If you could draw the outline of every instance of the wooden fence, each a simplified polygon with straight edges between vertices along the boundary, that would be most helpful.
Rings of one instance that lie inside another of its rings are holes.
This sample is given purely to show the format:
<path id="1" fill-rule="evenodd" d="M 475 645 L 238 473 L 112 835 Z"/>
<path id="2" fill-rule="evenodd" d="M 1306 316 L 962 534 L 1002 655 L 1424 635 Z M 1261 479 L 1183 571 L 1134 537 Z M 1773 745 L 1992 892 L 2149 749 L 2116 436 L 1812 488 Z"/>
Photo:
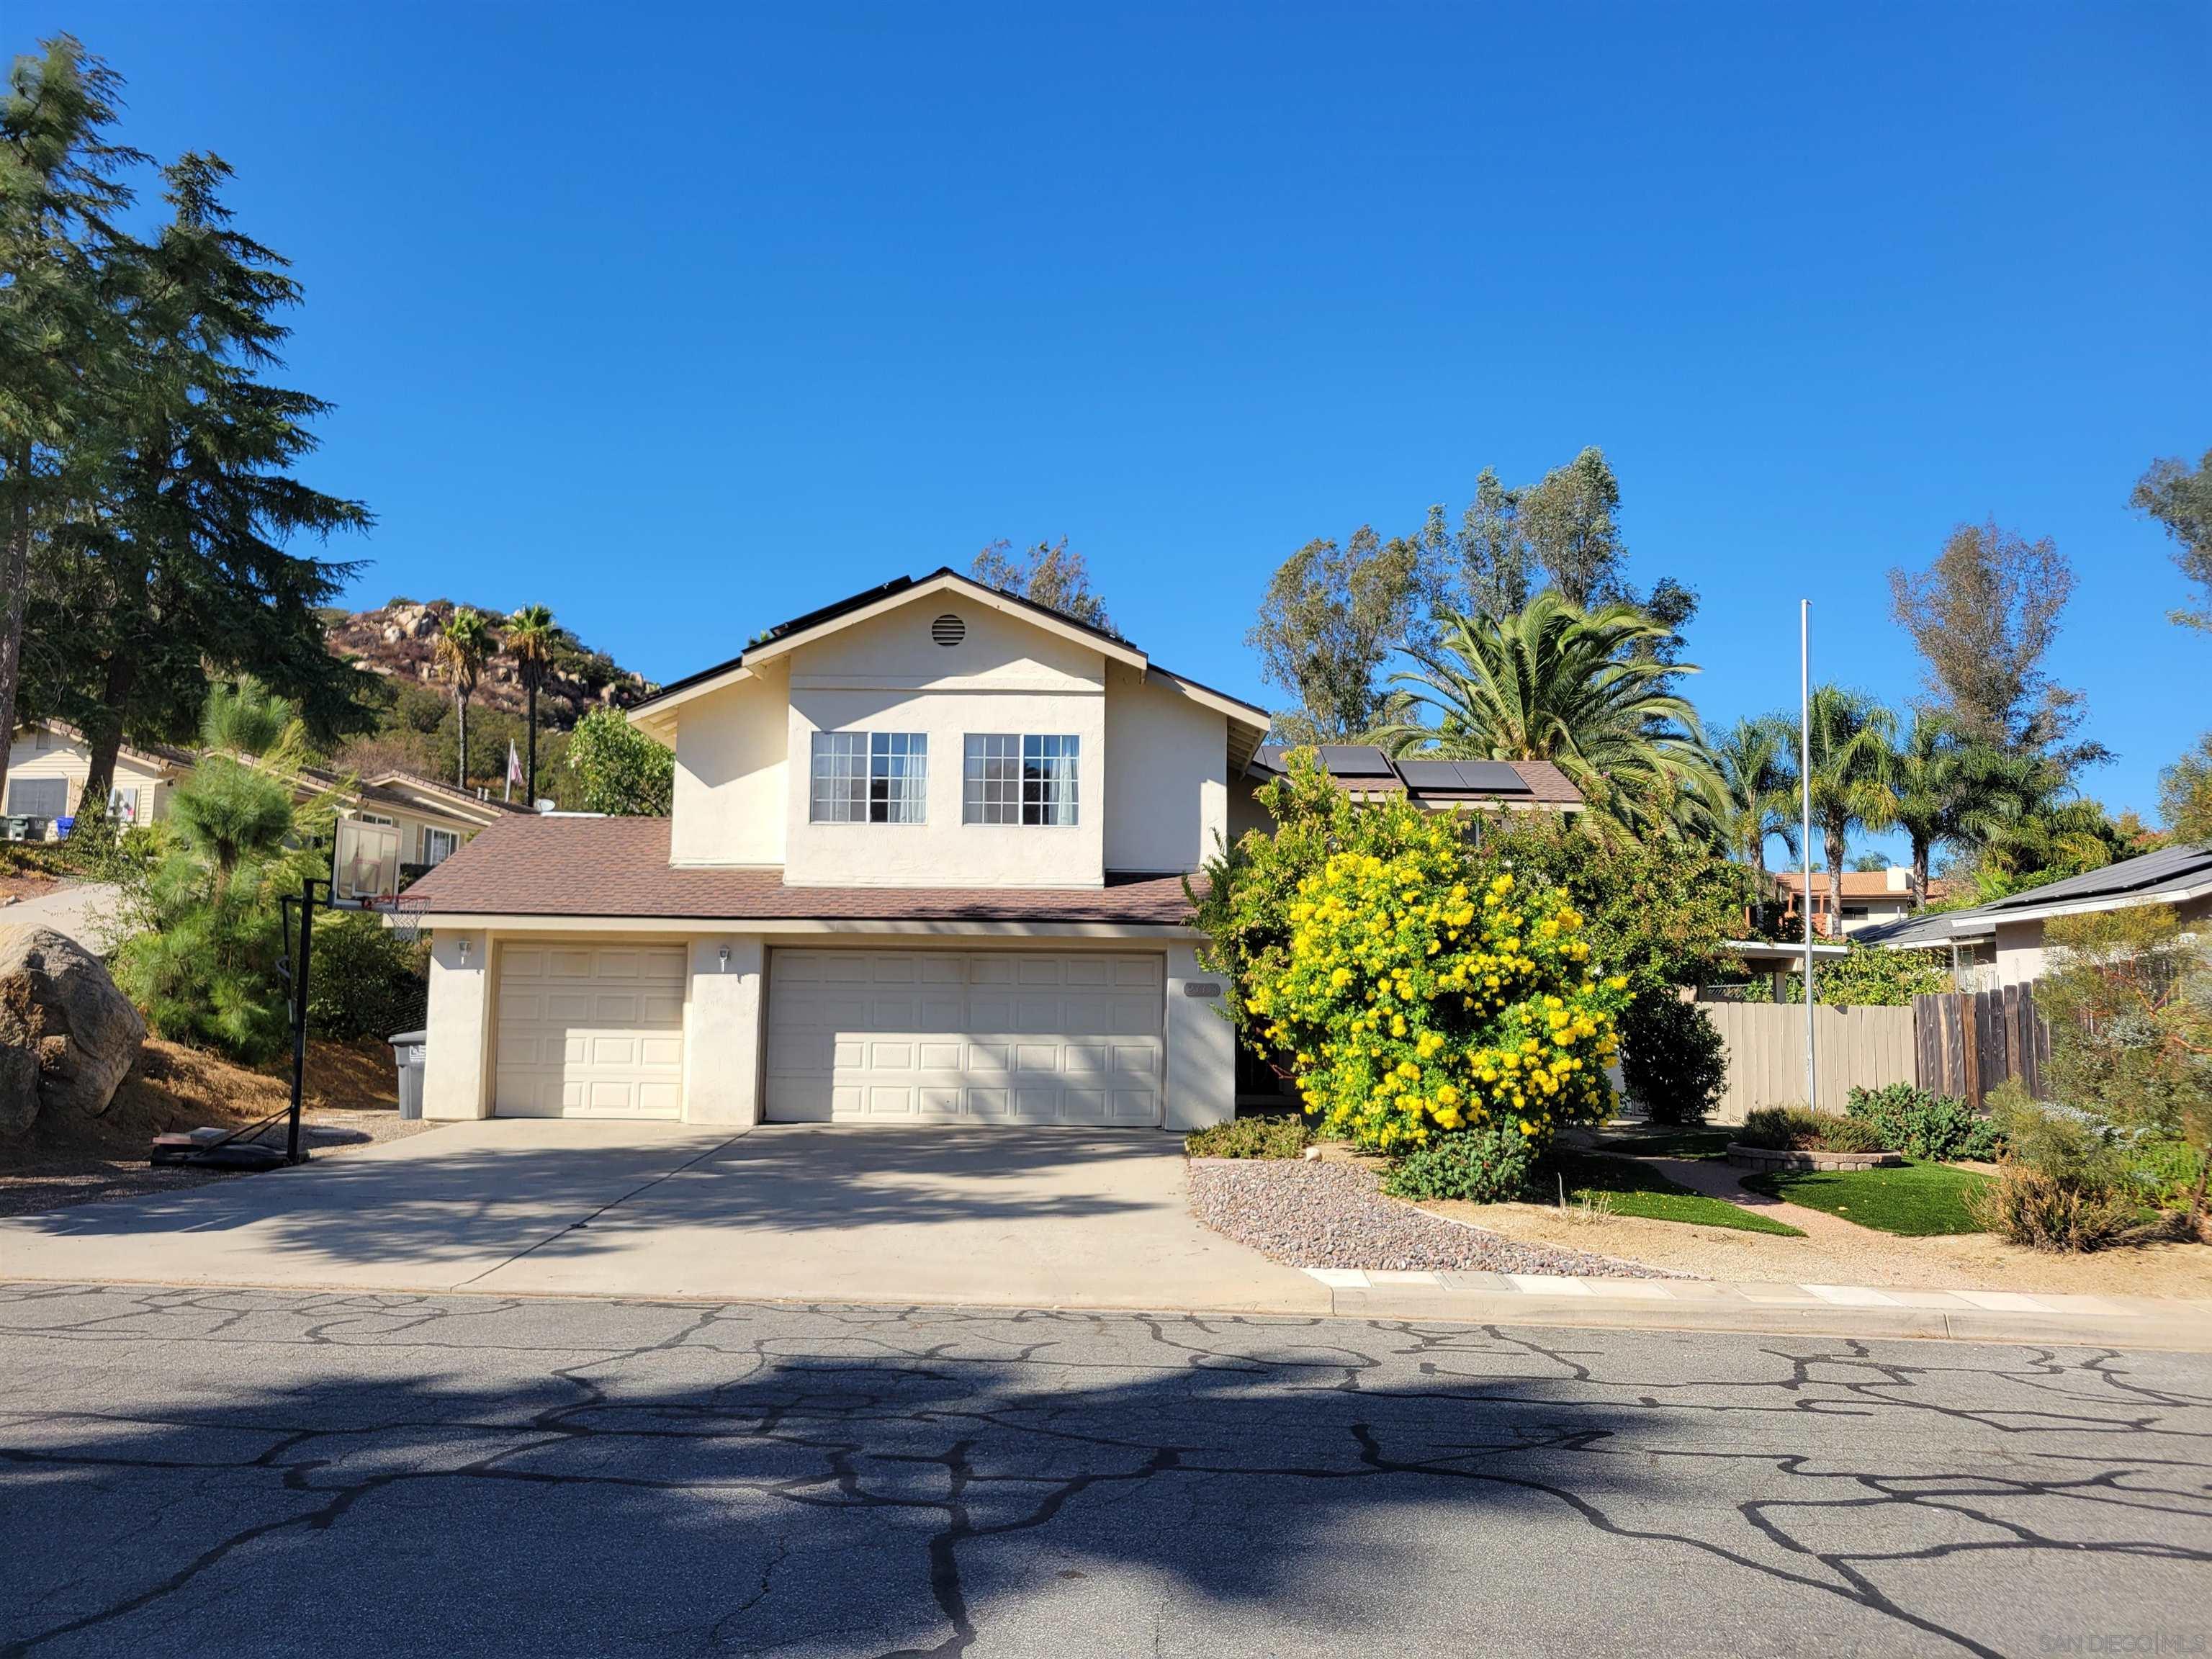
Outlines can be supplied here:
<path id="1" fill-rule="evenodd" d="M 1766 1106 L 1806 1103 L 1803 1006 L 1711 1002 L 1700 1006 L 1728 1046 L 1727 1091 L 1711 1117 L 1715 1123 L 1740 1123 L 1748 1111 Z M 1840 1112 L 1849 1089 L 1916 1081 L 1915 1009 L 1904 1007 L 1820 1008 L 1815 1009 L 1820 1108 Z"/>
<path id="2" fill-rule="evenodd" d="M 1916 1068 L 1920 1086 L 1934 1093 L 1958 1097 L 1979 1107 L 1990 1092 L 2008 1078 L 2019 1078 L 2033 1097 L 2046 1097 L 2045 1076 L 2050 1059 L 2050 1027 L 2038 1016 L 2029 987 L 2013 985 L 1992 990 L 1920 996 L 1911 1005 L 1916 1029 Z"/>

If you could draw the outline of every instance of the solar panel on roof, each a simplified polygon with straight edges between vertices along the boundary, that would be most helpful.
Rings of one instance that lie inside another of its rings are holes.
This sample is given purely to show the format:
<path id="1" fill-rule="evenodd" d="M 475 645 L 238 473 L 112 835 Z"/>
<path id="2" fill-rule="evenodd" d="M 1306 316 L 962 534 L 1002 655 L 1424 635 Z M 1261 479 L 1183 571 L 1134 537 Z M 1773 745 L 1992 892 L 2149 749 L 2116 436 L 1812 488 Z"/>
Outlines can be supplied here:
<path id="1" fill-rule="evenodd" d="M 1494 761 L 1455 762 L 1465 788 L 1500 794 L 1530 793 L 1529 787 L 1515 768 L 1508 763 Z"/>
<path id="2" fill-rule="evenodd" d="M 1524 794 L 1531 793 L 1529 786 L 1510 763 L 1490 761 L 1462 762 L 1431 761 L 1399 761 L 1397 769 L 1408 788 L 1420 793 L 1443 793 Z"/>
<path id="3" fill-rule="evenodd" d="M 1390 763 L 1379 748 L 1370 745 L 1341 744 L 1319 745 L 1319 755 L 1323 765 L 1333 775 L 1340 777 L 1375 777 L 1388 778 L 1393 775 Z"/>

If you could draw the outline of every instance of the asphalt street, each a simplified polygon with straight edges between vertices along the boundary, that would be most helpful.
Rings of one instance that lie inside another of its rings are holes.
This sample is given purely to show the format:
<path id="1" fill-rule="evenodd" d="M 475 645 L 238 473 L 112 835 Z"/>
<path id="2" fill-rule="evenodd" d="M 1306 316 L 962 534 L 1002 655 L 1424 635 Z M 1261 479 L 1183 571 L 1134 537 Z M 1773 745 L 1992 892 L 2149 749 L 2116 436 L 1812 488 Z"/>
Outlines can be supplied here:
<path id="1" fill-rule="evenodd" d="M 1378 1322 L 18 1285 L 0 1293 L 0 1653 L 27 1654 L 1244 1656 L 2203 1653 L 2212 1649 L 2212 1366 L 2203 1356 L 1810 1337 L 1475 1328 Z"/>

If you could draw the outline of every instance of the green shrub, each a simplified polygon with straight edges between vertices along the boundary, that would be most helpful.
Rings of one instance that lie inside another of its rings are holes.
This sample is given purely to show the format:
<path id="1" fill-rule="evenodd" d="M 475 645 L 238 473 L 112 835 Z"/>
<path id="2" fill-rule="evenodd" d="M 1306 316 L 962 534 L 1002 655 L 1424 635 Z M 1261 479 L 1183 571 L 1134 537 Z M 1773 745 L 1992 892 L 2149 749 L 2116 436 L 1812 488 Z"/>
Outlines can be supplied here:
<path id="1" fill-rule="evenodd" d="M 1963 1200 L 1969 1213 L 1980 1226 L 2014 1243 L 2034 1249 L 2055 1252 L 2084 1252 L 2118 1243 L 2146 1231 L 2142 1207 L 2099 1182 L 2045 1173 L 2019 1164 L 2008 1164 L 1997 1177 L 1967 1194 Z"/>
<path id="2" fill-rule="evenodd" d="M 1413 1200 L 1455 1199 L 1480 1203 L 1503 1201 L 1518 1196 L 1535 1166 L 1535 1151 L 1516 1123 L 1505 1122 L 1438 1136 L 1397 1159 L 1382 1180 L 1382 1190 L 1395 1196 Z"/>
<path id="3" fill-rule="evenodd" d="M 1724 1040 L 1700 1007 L 1680 998 L 1669 988 L 1637 997 L 1620 1020 L 1620 1066 L 1629 1095 L 1643 1104 L 1650 1121 L 1669 1125 L 1700 1123 L 1719 1100 L 1726 1086 L 1727 1057 Z"/>
<path id="4" fill-rule="evenodd" d="M 1896 1150 L 1886 1145 L 1873 1125 L 1862 1120 L 1833 1114 L 1817 1113 L 1802 1106 L 1763 1108 L 1750 1113 L 1735 1139 L 1741 1145 L 1770 1150 L 1865 1152 Z"/>
<path id="5" fill-rule="evenodd" d="M 366 913 L 334 912 L 318 915 L 313 937 L 309 980 L 309 1028 L 313 1035 L 342 1039 L 382 1038 L 423 1026 L 427 1011 L 426 946 L 404 940 Z"/>
<path id="6" fill-rule="evenodd" d="M 2122 1178 L 2122 1164 L 2113 1126 L 2098 1115 L 2059 1103 L 2035 1101 L 2016 1079 L 2008 1079 L 1990 1095 L 1992 1119 L 2007 1147 L 2009 1161 L 2037 1174 L 2074 1185 L 2110 1188 Z"/>
<path id="7" fill-rule="evenodd" d="M 1912 1085 L 1899 1083 L 1877 1090 L 1854 1088 L 1849 1091 L 1846 1115 L 1871 1126 L 1885 1150 L 1897 1150 L 1916 1158 L 1935 1161 L 1987 1160 L 1996 1158 L 2002 1141 L 1995 1124 L 1959 1099 L 1934 1095 Z"/>
<path id="8" fill-rule="evenodd" d="M 1297 1158 L 1316 1140 L 1314 1132 L 1302 1117 L 1292 1113 L 1239 1118 L 1192 1132 L 1186 1138 L 1186 1155 L 1195 1158 Z"/>

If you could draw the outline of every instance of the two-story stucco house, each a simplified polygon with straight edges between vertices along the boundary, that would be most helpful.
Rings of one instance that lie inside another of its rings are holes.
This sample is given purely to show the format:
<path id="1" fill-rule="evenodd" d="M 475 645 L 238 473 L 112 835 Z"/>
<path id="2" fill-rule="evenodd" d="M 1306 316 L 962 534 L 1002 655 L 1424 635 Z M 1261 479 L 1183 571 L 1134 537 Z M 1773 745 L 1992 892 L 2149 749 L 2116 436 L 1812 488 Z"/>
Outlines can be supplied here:
<path id="1" fill-rule="evenodd" d="M 736 659 L 670 685 L 629 715 L 676 755 L 670 819 L 550 816 L 492 823 L 401 900 L 432 937 L 427 1115 L 660 1116 L 714 1123 L 806 1121 L 1200 1126 L 1234 1114 L 1236 1067 L 1219 980 L 1200 968 L 1182 882 L 1251 811 L 1267 713 L 1158 665 L 1128 641 L 945 570 L 892 582 L 769 629 Z M 1524 794 L 1565 785 L 1548 767 Z"/>

